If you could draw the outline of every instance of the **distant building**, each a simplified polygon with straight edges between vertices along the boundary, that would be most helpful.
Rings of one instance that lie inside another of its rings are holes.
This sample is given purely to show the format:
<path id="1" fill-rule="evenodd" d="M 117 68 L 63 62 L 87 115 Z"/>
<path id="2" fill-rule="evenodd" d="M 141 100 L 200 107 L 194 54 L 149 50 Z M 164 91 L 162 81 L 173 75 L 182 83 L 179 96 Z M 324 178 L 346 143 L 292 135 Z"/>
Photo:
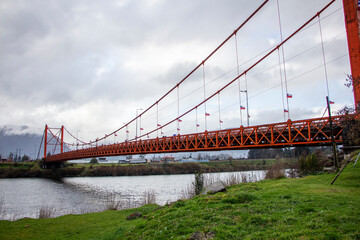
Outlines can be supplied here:
<path id="1" fill-rule="evenodd" d="M 149 163 L 150 161 L 149 159 L 141 158 L 136 158 L 138 159 L 132 158 L 134 159 L 130 159 L 129 162 L 131 164 L 138 164 L 145 163 Z"/>
<path id="2" fill-rule="evenodd" d="M 151 160 L 151 162 L 161 162 L 161 158 L 159 157 L 153 157 Z"/>
<path id="3" fill-rule="evenodd" d="M 210 161 L 206 159 L 202 160 L 201 160 L 189 158 L 187 159 L 182 159 L 178 162 L 186 163 L 184 162 L 208 162 Z"/>
<path id="4" fill-rule="evenodd" d="M 121 164 L 128 164 L 131 162 L 128 160 L 119 160 L 118 163 Z"/>
<path id="5" fill-rule="evenodd" d="M 161 158 L 161 162 L 164 162 L 171 163 L 175 162 L 175 158 L 172 156 L 165 156 Z"/>

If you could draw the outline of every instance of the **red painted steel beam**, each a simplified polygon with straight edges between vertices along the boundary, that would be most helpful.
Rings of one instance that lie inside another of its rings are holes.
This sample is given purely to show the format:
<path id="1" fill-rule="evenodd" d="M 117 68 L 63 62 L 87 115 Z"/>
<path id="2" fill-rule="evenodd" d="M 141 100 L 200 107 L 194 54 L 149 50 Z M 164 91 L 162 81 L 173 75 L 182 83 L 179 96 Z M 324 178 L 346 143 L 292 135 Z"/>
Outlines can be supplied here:
<path id="1" fill-rule="evenodd" d="M 47 152 L 47 146 L 48 144 L 47 139 L 48 127 L 46 123 L 45 127 L 44 136 L 44 158 L 46 158 Z"/>
<path id="2" fill-rule="evenodd" d="M 344 10 L 345 20 L 347 35 L 349 54 L 351 69 L 351 74 L 353 78 L 354 82 L 353 86 L 354 92 L 355 105 L 359 111 L 360 105 L 360 6 L 358 6 L 358 0 L 343 0 L 343 4 Z"/>
<path id="3" fill-rule="evenodd" d="M 255 148 L 271 148 L 301 146 L 319 146 L 331 144 L 330 129 L 330 122 L 328 117 L 323 118 L 319 118 L 285 122 L 255 126 L 230 129 L 183 135 L 128 142 L 95 147 L 71 151 L 46 157 L 46 162 L 61 162 L 76 159 L 88 158 L 104 156 L 112 156 L 142 154 L 164 153 L 181 152 L 211 151 L 226 150 L 243 150 Z M 343 143 L 342 131 L 343 133 L 342 122 L 346 119 L 353 117 L 353 115 L 345 115 L 332 117 L 334 127 L 334 138 L 337 143 Z"/>

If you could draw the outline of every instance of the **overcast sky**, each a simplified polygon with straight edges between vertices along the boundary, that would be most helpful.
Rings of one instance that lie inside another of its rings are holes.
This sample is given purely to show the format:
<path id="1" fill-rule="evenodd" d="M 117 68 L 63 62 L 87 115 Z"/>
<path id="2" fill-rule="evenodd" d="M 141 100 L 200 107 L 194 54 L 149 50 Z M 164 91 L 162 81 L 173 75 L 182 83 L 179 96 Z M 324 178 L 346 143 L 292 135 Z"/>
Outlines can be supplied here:
<path id="1" fill-rule="evenodd" d="M 64 126 L 84 140 L 92 140 L 111 132 L 134 118 L 138 108 L 147 108 L 183 78 L 203 60 L 245 20 L 263 1 L 233 0 L 218 1 L 212 0 L 108 0 L 104 1 L 78 0 L 0 0 L 0 125 L 28 125 L 32 130 L 40 134 L 46 124 L 52 127 Z M 309 27 L 291 40 L 284 46 L 287 86 L 283 85 L 283 96 L 287 87 L 293 98 L 289 99 L 291 120 L 322 116 L 325 107 L 326 85 L 318 22 L 314 21 Z M 353 93 L 344 86 L 346 76 L 350 71 L 342 5 L 342 1 L 338 0 L 322 16 L 321 23 L 330 94 L 331 99 L 335 101 L 334 110 L 353 103 Z M 247 74 L 250 118 L 251 124 L 257 124 L 284 121 L 280 78 L 285 79 L 285 74 L 280 75 L 277 52 Z M 237 34 L 238 56 L 241 71 L 246 69 L 269 49 L 280 42 L 280 37 L 276 1 L 272 0 Z M 207 97 L 237 75 L 235 41 L 231 39 L 221 52 L 204 66 Z M 222 128 L 240 127 L 238 87 L 236 83 L 207 104 L 207 111 L 212 115 L 207 119 L 208 131 L 219 128 L 219 117 L 223 122 Z M 326 0 L 280 0 L 283 40 L 330 1 Z M 179 88 L 180 114 L 204 99 L 203 82 L 202 68 Z M 158 114 L 155 109 L 141 120 L 144 131 L 153 129 L 158 121 L 163 124 L 177 116 L 177 97 L 175 93 L 158 105 Z M 192 113 L 181 124 L 182 133 L 194 131 L 196 114 Z M 198 109 L 199 132 L 204 130 L 204 107 Z M 164 130 L 169 135 L 176 132 L 176 126 Z M 242 105 L 246 105 L 245 94 L 241 95 Z M 241 78 L 241 89 L 244 90 L 245 78 Z M 246 114 L 243 110 L 243 124 L 246 125 Z M 134 124 L 130 130 L 130 134 L 135 134 Z M 124 130 L 117 141 L 126 136 Z"/>

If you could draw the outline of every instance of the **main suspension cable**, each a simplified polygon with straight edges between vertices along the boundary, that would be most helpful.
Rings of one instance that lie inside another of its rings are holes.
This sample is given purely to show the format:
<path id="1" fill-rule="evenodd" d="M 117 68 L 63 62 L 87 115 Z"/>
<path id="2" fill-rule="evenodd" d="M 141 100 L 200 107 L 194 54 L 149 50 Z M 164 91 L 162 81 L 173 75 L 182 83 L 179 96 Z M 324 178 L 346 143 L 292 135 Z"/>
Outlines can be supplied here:
<path id="1" fill-rule="evenodd" d="M 222 91 L 232 84 L 234 82 L 239 78 L 244 75 L 249 71 L 259 64 L 261 62 L 286 43 L 290 39 L 297 34 L 316 18 L 316 17 L 328 8 L 332 4 L 337 0 L 333 0 L 324 7 L 316 14 L 296 30 L 284 40 L 270 51 L 262 57 L 251 66 L 244 71 L 239 75 L 229 82 L 224 86 L 217 92 L 216 92 L 205 99 L 197 105 L 192 108 L 181 115 L 180 114 L 180 118 L 188 114 L 206 102 L 214 97 L 217 93 Z M 174 122 L 177 119 L 174 119 L 163 125 L 163 127 L 164 127 Z M 146 134 L 150 134 L 156 131 L 158 129 L 154 129 Z"/>
<path id="2" fill-rule="evenodd" d="M 270 0 L 266 0 L 240 25 L 232 34 L 231 34 L 214 50 L 199 64 L 177 84 L 161 97 L 153 104 L 145 110 L 140 114 L 134 118 L 125 125 L 114 131 L 105 137 L 100 138 L 85 144 L 89 145 L 93 143 L 95 143 L 104 139 L 107 137 L 112 135 L 116 133 L 135 121 L 135 120 L 143 115 L 155 106 L 156 104 L 157 103 L 161 101 L 172 92 L 176 89 L 177 86 L 181 84 L 187 79 L 197 70 L 210 58 L 226 43 L 233 37 L 236 32 L 237 32 L 253 18 L 269 1 Z"/>

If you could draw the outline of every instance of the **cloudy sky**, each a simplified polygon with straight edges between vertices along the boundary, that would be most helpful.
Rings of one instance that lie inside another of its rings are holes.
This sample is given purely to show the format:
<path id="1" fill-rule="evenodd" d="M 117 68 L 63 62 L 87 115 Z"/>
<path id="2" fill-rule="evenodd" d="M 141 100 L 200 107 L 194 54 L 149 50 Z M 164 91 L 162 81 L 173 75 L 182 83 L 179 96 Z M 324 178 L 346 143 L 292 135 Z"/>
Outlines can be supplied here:
<path id="1" fill-rule="evenodd" d="M 64 126 L 74 134 L 87 141 L 100 137 L 117 129 L 135 117 L 137 108 L 145 109 L 155 102 L 200 63 L 248 17 L 264 1 L 232 0 L 218 1 L 212 0 L 108 0 L 104 1 L 86 0 L 0 0 L 0 125 L 28 125 L 31 130 L 41 134 L 46 123 L 52 127 Z M 278 51 L 246 74 L 250 124 L 284 121 L 283 107 L 290 109 L 290 118 L 294 120 L 313 117 L 321 117 L 325 109 L 326 84 L 319 25 L 316 18 L 307 28 L 292 39 L 284 47 L 284 55 Z M 156 107 L 142 116 L 142 128 L 146 131 L 154 129 L 157 123 L 164 124 L 204 100 L 204 75 L 206 87 L 206 98 L 237 76 L 237 58 L 239 63 L 239 72 L 243 71 L 281 41 L 276 4 L 275 0 L 271 1 L 232 39 L 210 60 Z M 353 93 L 344 86 L 346 76 L 350 71 L 342 5 L 342 1 L 338 0 L 321 15 L 321 25 L 330 97 L 335 102 L 334 111 L 346 105 L 353 105 Z M 239 100 L 246 106 L 246 97 L 243 92 L 240 99 L 238 81 L 207 103 L 207 111 L 211 114 L 206 123 L 208 130 L 241 126 Z M 279 0 L 283 40 L 288 36 L 329 2 L 329 0 Z M 197 117 L 200 131 L 205 129 L 204 105 L 186 117 L 179 123 L 182 133 L 195 131 Z M 284 107 L 282 98 L 286 93 L 286 87 L 293 97 Z M 177 123 L 163 130 L 165 135 L 176 133 Z M 285 56 L 286 71 L 279 69 L 279 57 Z M 130 135 L 135 135 L 135 123 L 129 126 Z M 117 141 L 125 139 L 125 130 L 119 133 Z M 240 81 L 240 89 L 245 90 L 245 76 Z M 246 126 L 246 109 L 242 121 Z M 286 77 L 287 85 L 280 83 Z M 223 123 L 220 127 L 219 118 Z"/>

